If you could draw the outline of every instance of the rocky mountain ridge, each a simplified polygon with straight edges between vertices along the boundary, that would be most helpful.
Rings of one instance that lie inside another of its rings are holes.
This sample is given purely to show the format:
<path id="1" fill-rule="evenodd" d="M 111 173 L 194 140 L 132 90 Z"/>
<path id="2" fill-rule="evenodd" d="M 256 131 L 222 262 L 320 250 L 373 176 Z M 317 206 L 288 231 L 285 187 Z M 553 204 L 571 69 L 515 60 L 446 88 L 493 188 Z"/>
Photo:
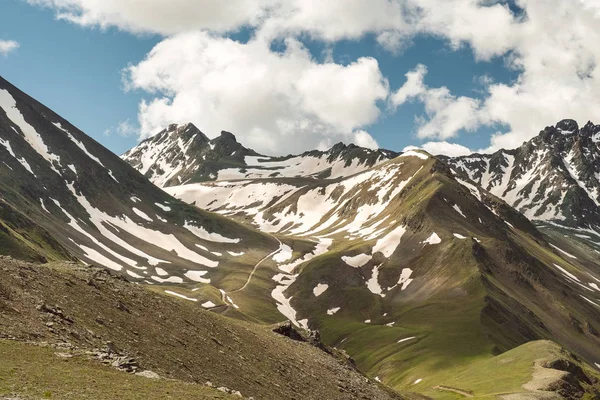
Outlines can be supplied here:
<path id="1" fill-rule="evenodd" d="M 276 157 L 264 156 L 242 146 L 231 133 L 223 131 L 221 135 L 211 140 L 192 124 L 188 123 L 183 125 L 172 125 L 120 156 L 159 187 L 168 187 L 182 184 L 230 179 L 293 177 L 336 178 L 360 172 L 386 160 L 396 157 L 398 153 L 385 150 L 372 150 L 361 148 L 353 144 L 347 145 L 340 142 L 327 151 L 309 151 L 301 154 Z"/>
<path id="2" fill-rule="evenodd" d="M 520 211 L 531 220 L 543 222 L 552 222 L 569 227 L 596 230 L 600 227 L 600 126 L 590 122 L 580 128 L 574 120 L 562 120 L 554 126 L 547 127 L 535 137 L 514 150 L 500 150 L 493 154 L 475 154 L 456 158 L 442 157 L 458 175 L 464 177 L 501 198 Z"/>
<path id="3" fill-rule="evenodd" d="M 151 183 L 133 168 L 55 113 L 0 78 L 0 190 L 2 197 L 0 207 L 0 234 L 3 238 L 4 254 L 36 261 L 68 259 L 79 259 L 118 271 L 139 282 L 156 283 L 210 282 L 211 276 L 218 268 L 245 268 L 238 258 L 249 249 L 253 251 L 245 257 L 251 268 L 256 261 L 277 247 L 276 240 L 228 220 L 187 205 L 171 197 Z"/>

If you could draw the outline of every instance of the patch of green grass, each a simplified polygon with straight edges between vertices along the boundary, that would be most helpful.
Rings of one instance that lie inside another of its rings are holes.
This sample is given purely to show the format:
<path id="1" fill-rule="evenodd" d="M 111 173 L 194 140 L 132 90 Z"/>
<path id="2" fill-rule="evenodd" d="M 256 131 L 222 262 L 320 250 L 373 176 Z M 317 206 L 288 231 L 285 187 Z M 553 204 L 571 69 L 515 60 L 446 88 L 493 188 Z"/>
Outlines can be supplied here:
<path id="1" fill-rule="evenodd" d="M 473 394 L 475 398 L 493 398 L 500 394 L 525 392 L 522 386 L 531 380 L 534 369 L 534 364 L 536 360 L 553 358 L 559 352 L 559 348 L 555 343 L 548 341 L 534 341 L 523 345 L 497 356 L 484 359 L 467 365 L 463 365 L 442 372 L 425 380 L 421 384 L 414 386 L 419 388 L 421 393 L 437 399 L 452 399 L 463 396 L 432 388 L 438 385 L 460 389 Z"/>
<path id="2" fill-rule="evenodd" d="M 121 372 L 95 361 L 78 356 L 71 358 L 59 358 L 54 353 L 55 349 L 39 347 L 13 341 L 0 341 L 0 396 L 9 396 L 14 395 L 25 398 L 80 399 L 96 399 L 143 400 L 152 398 L 157 399 L 220 399 L 235 398 L 211 388 L 172 380 L 150 379 Z"/>

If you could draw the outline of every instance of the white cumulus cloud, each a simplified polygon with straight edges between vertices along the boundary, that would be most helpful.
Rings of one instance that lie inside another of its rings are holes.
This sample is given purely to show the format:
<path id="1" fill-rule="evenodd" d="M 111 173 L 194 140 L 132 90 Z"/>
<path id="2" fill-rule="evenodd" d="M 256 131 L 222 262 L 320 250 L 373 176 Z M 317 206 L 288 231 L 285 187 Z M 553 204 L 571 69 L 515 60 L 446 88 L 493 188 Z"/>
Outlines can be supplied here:
<path id="1" fill-rule="evenodd" d="M 406 74 L 407 79 L 404 85 L 391 95 L 390 99 L 392 107 L 397 107 L 413 99 L 424 104 L 426 115 L 417 117 L 418 129 L 417 133 L 419 138 L 434 138 L 445 139 L 456 136 L 459 131 L 464 130 L 473 131 L 479 126 L 477 111 L 480 105 L 478 100 L 464 96 L 458 97 L 451 94 L 449 89 L 445 87 L 437 88 L 428 88 L 423 81 L 428 69 L 423 65 L 418 65 L 415 69 Z"/>
<path id="2" fill-rule="evenodd" d="M 597 67 L 600 57 L 600 7 L 597 0 L 515 0 L 515 12 L 502 0 L 164 0 L 26 0 L 33 4 L 51 7 L 58 17 L 88 27 L 116 27 L 126 31 L 157 33 L 168 37 L 153 50 L 146 59 L 130 70 L 131 86 L 156 94 L 156 98 L 140 105 L 142 132 L 146 135 L 167 121 L 193 119 L 210 132 L 230 128 L 263 148 L 290 148 L 283 138 L 302 133 L 308 143 L 326 143 L 339 137 L 349 138 L 376 120 L 379 113 L 377 102 L 386 97 L 387 84 L 374 59 L 358 58 L 347 65 L 315 62 L 295 40 L 306 37 L 325 42 L 327 46 L 341 40 L 355 40 L 371 34 L 381 47 L 396 53 L 410 45 L 418 35 L 428 35 L 444 40 L 451 49 L 470 48 L 477 63 L 500 59 L 519 76 L 513 81 L 503 83 L 481 78 L 478 87 L 484 89 L 476 96 L 457 96 L 444 87 L 431 87 L 426 84 L 426 67 L 420 66 L 407 74 L 407 82 L 387 100 L 396 108 L 412 100 L 424 104 L 425 112 L 417 118 L 418 137 L 445 140 L 484 126 L 502 127 L 501 133 L 491 136 L 489 150 L 520 145 L 544 127 L 564 118 L 573 118 L 582 123 L 597 117 L 600 106 L 600 74 Z M 228 41 L 224 35 L 249 27 L 253 37 L 248 45 Z M 287 42 L 287 50 L 282 54 L 269 50 L 274 39 Z M 356 93 L 364 90 L 364 100 Z"/>
<path id="3" fill-rule="evenodd" d="M 203 32 L 195 32 L 175 36 L 164 40 L 153 49 L 145 60 L 128 68 L 125 73 L 128 86 L 133 89 L 142 89 L 155 95 L 154 99 L 141 103 L 139 117 L 142 135 L 146 137 L 155 134 L 170 123 L 193 122 L 209 136 L 214 137 L 222 130 L 234 132 L 245 144 L 260 151 L 281 153 L 296 152 L 315 147 L 324 141 L 359 141 L 372 147 L 377 143 L 361 128 L 375 122 L 381 113 L 376 103 L 387 98 L 389 91 L 387 81 L 382 75 L 376 60 L 372 58 L 361 58 L 347 65 L 317 62 L 297 40 L 286 39 L 286 50 L 281 53 L 271 51 L 268 43 L 258 40 L 242 43 Z"/>
<path id="4" fill-rule="evenodd" d="M 5 55 L 19 48 L 20 46 L 21 45 L 17 42 L 12 40 L 0 40 L 0 54 Z"/>
<path id="5" fill-rule="evenodd" d="M 253 26 L 258 23 L 270 7 L 276 4 L 279 0 L 114 0 L 26 0 L 30 4 L 49 7 L 56 10 L 57 18 L 66 20 L 82 26 L 107 28 L 116 27 L 122 30 L 138 33 L 156 33 L 164 35 L 170 35 L 200 29 L 222 32 L 235 31 L 244 26 Z"/>

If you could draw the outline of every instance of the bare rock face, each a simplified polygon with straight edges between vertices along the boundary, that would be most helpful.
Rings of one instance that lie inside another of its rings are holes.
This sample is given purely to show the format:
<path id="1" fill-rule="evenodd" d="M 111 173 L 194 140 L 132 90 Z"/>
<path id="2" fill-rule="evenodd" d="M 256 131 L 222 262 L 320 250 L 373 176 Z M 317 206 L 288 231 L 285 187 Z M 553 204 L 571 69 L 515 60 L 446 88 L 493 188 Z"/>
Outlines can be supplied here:
<path id="1" fill-rule="evenodd" d="M 510 205 L 522 212 L 528 218 L 535 221 L 548 221 L 571 227 L 591 227 L 600 226 L 600 126 L 590 122 L 580 128 L 575 120 L 565 119 L 552 126 L 547 127 L 535 137 L 515 150 L 501 150 L 493 154 L 475 154 L 454 158 L 442 157 L 460 176 L 465 177 L 506 201 Z"/>

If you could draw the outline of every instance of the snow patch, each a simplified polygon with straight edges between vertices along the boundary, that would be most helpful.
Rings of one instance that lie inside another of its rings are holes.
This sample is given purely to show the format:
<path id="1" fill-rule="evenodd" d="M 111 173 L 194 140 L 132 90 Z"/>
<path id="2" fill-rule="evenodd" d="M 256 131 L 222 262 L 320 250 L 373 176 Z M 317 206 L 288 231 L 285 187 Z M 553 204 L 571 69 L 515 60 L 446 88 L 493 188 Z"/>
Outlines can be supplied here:
<path id="1" fill-rule="evenodd" d="M 190 298 L 184 295 L 173 291 L 167 290 L 165 290 L 165 293 L 190 301 L 197 302 L 198 300 L 194 298 Z"/>
<path id="2" fill-rule="evenodd" d="M 67 134 L 68 138 L 78 147 L 90 158 L 97 163 L 103 167 L 106 168 L 100 160 L 95 156 L 90 153 L 82 142 L 76 139 L 69 131 L 62 127 L 61 123 L 53 123 L 55 126 Z"/>
<path id="3" fill-rule="evenodd" d="M 329 285 L 327 284 L 320 284 L 322 283 L 318 284 L 314 287 L 313 292 L 314 296 L 318 297 L 319 296 L 325 292 L 328 289 Z"/>
<path id="4" fill-rule="evenodd" d="M 551 246 L 557 250 L 571 258 L 576 259 L 577 259 L 577 257 L 565 251 L 554 245 L 550 243 L 550 247 Z"/>
<path id="5" fill-rule="evenodd" d="M 60 176 L 60 172 L 54 167 L 54 163 L 60 164 L 60 158 L 58 155 L 52 154 L 39 133 L 27 122 L 22 114 L 17 107 L 16 101 L 8 91 L 4 89 L 0 89 L 0 106 L 5 112 L 7 116 L 13 123 L 19 127 L 24 136 L 25 141 L 50 164 L 50 168 Z"/>
<path id="6" fill-rule="evenodd" d="M 428 156 L 420 152 L 413 150 L 409 150 L 404 152 L 398 157 L 405 157 L 412 156 L 420 158 L 425 160 L 429 158 Z"/>
<path id="7" fill-rule="evenodd" d="M 403 268 L 397 284 L 387 290 L 391 290 L 398 286 L 401 286 L 401 290 L 404 291 L 409 285 L 409 284 L 414 280 L 410 278 L 413 272 L 413 270 L 409 268 Z"/>
<path id="8" fill-rule="evenodd" d="M 183 283 L 183 279 L 180 277 L 172 276 L 166 279 L 161 278 L 156 276 L 153 276 L 150 278 L 160 283 Z"/>
<path id="9" fill-rule="evenodd" d="M 386 296 L 382 293 L 383 291 L 378 281 L 379 269 L 380 266 L 375 266 L 373 269 L 371 278 L 367 281 L 367 288 L 374 294 L 378 295 L 382 297 Z"/>
<path id="10" fill-rule="evenodd" d="M 278 251 L 272 258 L 275 262 L 280 263 L 282 263 L 291 259 L 293 254 L 292 248 L 286 244 L 283 243 L 282 242 Z"/>
<path id="11" fill-rule="evenodd" d="M 459 213 L 462 217 L 466 218 L 465 214 L 463 212 L 457 204 L 456 203 L 453 207 L 453 209 Z"/>
<path id="12" fill-rule="evenodd" d="M 167 206 L 157 202 L 153 203 L 158 207 L 162 209 L 162 210 L 166 212 L 171 211 L 171 207 Z"/>
<path id="13" fill-rule="evenodd" d="M 577 282 L 580 282 L 579 278 L 573 274 L 567 271 L 567 270 L 555 263 L 553 265 L 558 269 L 565 275 L 573 280 Z"/>
<path id="14" fill-rule="evenodd" d="M 378 240 L 373 248 L 373 254 L 377 252 L 381 252 L 387 259 L 395 252 L 401 241 L 402 237 L 406 231 L 406 228 L 403 226 L 398 226 L 384 237 Z"/>
<path id="15" fill-rule="evenodd" d="M 134 207 L 133 206 L 132 211 L 141 218 L 149 222 L 153 222 L 153 219 L 151 218 L 146 214 L 142 211 Z"/>
<path id="16" fill-rule="evenodd" d="M 305 254 L 302 258 L 296 260 L 290 263 L 281 265 L 279 267 L 280 270 L 285 272 L 290 273 L 299 265 L 307 262 L 314 258 L 327 252 L 329 248 L 329 246 L 333 243 L 333 239 L 325 238 L 321 238 L 317 244 L 314 251 L 310 253 Z"/>
<path id="17" fill-rule="evenodd" d="M 347 264 L 355 268 L 359 268 L 367 264 L 372 258 L 372 256 L 367 254 L 359 254 L 355 256 L 345 256 L 341 257 L 342 261 L 343 261 Z"/>
<path id="18" fill-rule="evenodd" d="M 26 170 L 34 176 L 36 176 L 34 172 L 32 170 L 28 162 L 22 157 L 21 158 L 17 157 L 12 149 L 12 148 L 9 141 L 4 139 L 0 138 L 0 144 L 4 146 L 11 156 L 15 158 Z M 5 163 L 11 170 L 13 169 Z"/>
<path id="19" fill-rule="evenodd" d="M 184 276 L 193 281 L 197 282 L 206 283 L 210 283 L 210 279 L 202 278 L 203 276 L 207 274 L 208 271 L 198 271 L 190 270 L 185 273 Z"/>
<path id="20" fill-rule="evenodd" d="M 50 213 L 50 212 L 46 207 L 42 198 L 40 198 L 40 203 L 42 208 L 45 212 Z"/>
<path id="21" fill-rule="evenodd" d="M 143 276 L 139 275 L 136 273 L 132 271 L 128 270 L 126 270 L 126 273 L 130 276 L 137 279 L 143 279 Z"/>
<path id="22" fill-rule="evenodd" d="M 441 239 L 434 231 L 429 238 L 422 242 L 424 244 L 428 244 L 433 245 L 441 243 Z"/>
<path id="23" fill-rule="evenodd" d="M 116 271 L 120 271 L 124 268 L 119 264 L 111 259 L 108 258 L 100 253 L 96 250 L 83 245 L 77 245 L 84 251 L 85 257 L 109 268 Z"/>
<path id="24" fill-rule="evenodd" d="M 195 235 L 200 238 L 204 240 L 220 243 L 238 243 L 242 240 L 238 238 L 234 239 L 228 238 L 214 232 L 210 233 L 204 228 L 193 225 L 189 222 L 185 220 L 184 228 L 188 230 Z"/>

